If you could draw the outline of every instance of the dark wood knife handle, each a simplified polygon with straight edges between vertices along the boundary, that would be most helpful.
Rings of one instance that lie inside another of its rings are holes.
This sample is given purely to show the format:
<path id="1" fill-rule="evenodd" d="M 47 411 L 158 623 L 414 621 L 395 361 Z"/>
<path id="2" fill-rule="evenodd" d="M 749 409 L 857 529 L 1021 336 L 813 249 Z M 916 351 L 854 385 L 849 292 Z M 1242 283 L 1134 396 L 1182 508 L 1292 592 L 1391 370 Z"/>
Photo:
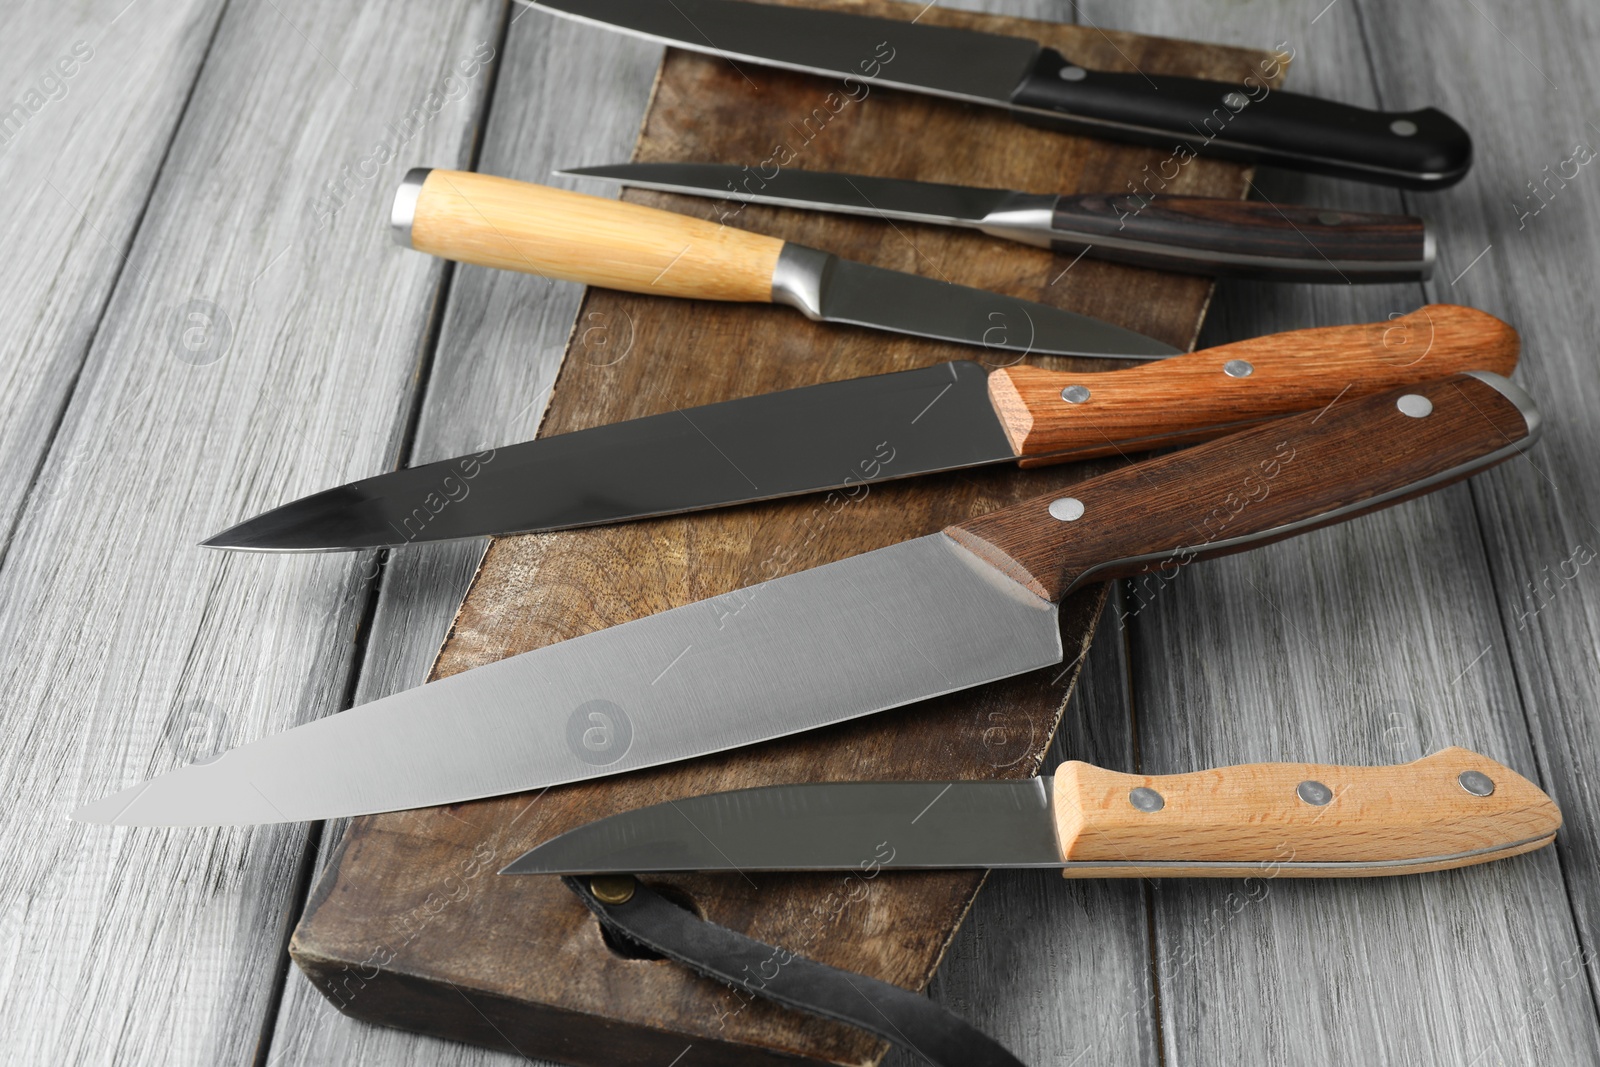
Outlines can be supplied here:
<path id="1" fill-rule="evenodd" d="M 1341 283 L 1416 280 L 1431 276 L 1435 248 L 1424 220 L 1415 216 L 1330 210 L 1317 207 L 1215 198 L 1128 194 L 1062 196 L 1053 212 L 1054 249 L 1062 254 L 1074 256 L 1088 248 L 1098 258 L 1158 269 L 1291 281 Z"/>
<path id="2" fill-rule="evenodd" d="M 1265 544 L 1366 513 L 1436 489 L 1511 457 L 1532 442 L 1538 431 L 1538 412 L 1532 401 L 1512 382 L 1488 372 L 1474 372 L 1389 392 L 1342 401 L 1113 471 L 1071 486 L 1065 494 L 1035 498 L 946 529 L 948 535 L 1044 598 L 1056 601 L 1084 581 L 1127 577 L 1153 570 L 1175 571 L 1188 563 Z"/>

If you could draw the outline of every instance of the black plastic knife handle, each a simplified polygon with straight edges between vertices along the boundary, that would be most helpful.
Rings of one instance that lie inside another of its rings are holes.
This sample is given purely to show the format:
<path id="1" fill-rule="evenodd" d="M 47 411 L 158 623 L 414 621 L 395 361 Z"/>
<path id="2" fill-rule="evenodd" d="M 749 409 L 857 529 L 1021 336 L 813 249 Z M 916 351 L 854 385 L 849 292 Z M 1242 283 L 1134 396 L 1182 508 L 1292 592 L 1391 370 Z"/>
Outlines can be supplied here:
<path id="1" fill-rule="evenodd" d="M 1176 165 L 1186 153 L 1265 163 L 1305 171 L 1415 189 L 1439 189 L 1456 183 L 1468 172 L 1473 154 L 1470 136 L 1453 118 L 1433 108 L 1407 112 L 1380 112 L 1269 88 L 1262 77 L 1237 85 L 1183 77 L 1097 71 L 1080 68 L 1052 49 L 1044 49 L 1010 101 L 1022 121 L 1172 148 Z"/>
<path id="2" fill-rule="evenodd" d="M 1052 248 L 1065 255 L 1086 252 L 1097 258 L 1165 270 L 1262 278 L 1275 281 L 1343 283 L 1426 280 L 1432 274 L 1436 245 L 1424 219 L 1407 215 L 1337 211 L 1313 207 L 1199 197 L 1128 195 L 1080 195 L 1058 197 L 1051 215 Z"/>

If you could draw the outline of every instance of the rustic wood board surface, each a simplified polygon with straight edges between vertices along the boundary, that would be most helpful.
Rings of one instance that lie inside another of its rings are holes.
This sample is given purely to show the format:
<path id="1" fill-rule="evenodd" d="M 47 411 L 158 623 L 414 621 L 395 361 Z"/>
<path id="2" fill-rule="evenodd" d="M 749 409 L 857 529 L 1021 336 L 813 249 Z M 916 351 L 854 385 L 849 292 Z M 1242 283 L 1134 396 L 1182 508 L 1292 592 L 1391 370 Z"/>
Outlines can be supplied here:
<path id="1" fill-rule="evenodd" d="M 740 998 L 665 962 L 624 958 L 604 947 L 597 924 L 556 880 L 476 877 L 528 847 L 600 814 L 714 789 L 803 780 L 1024 776 L 1037 772 L 1097 615 L 1102 592 L 1093 589 L 1066 605 L 1063 628 L 1070 666 L 749 751 L 545 793 L 355 820 L 319 883 L 291 950 L 304 969 L 354 1016 L 575 1062 L 670 1059 L 694 1043 L 692 1062 L 753 1062 L 798 1056 L 845 1064 L 875 1060 L 882 1047 L 868 1036 Z M 854 499 L 841 494 L 611 528 L 499 540 L 491 547 L 433 673 L 438 677 L 541 645 L 904 539 L 1082 477 L 1100 466 L 1083 465 L 1046 472 L 987 471 L 880 487 Z M 738 67 L 696 54 L 669 52 L 640 139 L 637 158 L 762 161 L 975 184 L 1092 191 L 1116 187 L 1164 154 L 1025 128 L 996 113 L 903 94 L 860 91 L 812 77 Z M 587 297 L 540 433 L 547 434 L 782 388 L 983 355 L 964 348 L 812 324 L 772 307 L 692 304 L 595 290 Z M 688 876 L 666 879 L 711 919 L 834 964 L 921 989 L 982 879 L 981 873 L 898 874 L 867 885 L 834 876 Z M 736 224 L 877 264 L 995 289 L 1092 313 L 1182 345 L 1191 342 L 1210 292 L 1208 281 L 1056 257 L 963 232 L 746 207 Z M 1266 55 L 930 10 L 926 20 L 1036 36 L 1100 66 L 1127 64 L 1220 78 L 1271 59 Z M 1185 167 L 1185 192 L 1238 197 L 1247 181 L 1240 166 L 1205 161 Z M 716 219 L 725 206 L 693 199 L 629 193 L 629 197 Z M 855 2 L 844 6 L 914 18 L 918 9 Z M 432 917 L 428 901 L 460 900 Z"/>
<path id="2" fill-rule="evenodd" d="M 530 297 L 523 278 L 432 262 L 389 245 L 383 226 L 390 182 L 412 164 L 462 166 L 538 179 L 552 168 L 628 157 L 662 49 L 492 1 L 170 5 L 84 0 L 20 7 L 7 19 L 0 103 L 16 103 L 80 39 L 95 53 L 0 149 L 9 191 L 0 473 L 10 545 L 0 565 L 0 627 L 7 640 L 1 851 L 0 1057 L 9 1062 L 511 1065 L 525 1057 L 358 1021 L 339 1013 L 286 958 L 283 942 L 338 830 L 86 831 L 62 821 L 76 803 L 207 752 L 423 679 L 482 552 L 476 545 L 423 546 L 391 556 L 225 559 L 191 546 L 240 515 L 382 468 L 527 438 L 536 427 L 582 293 L 558 282 Z M 1600 498 L 1593 343 L 1600 321 L 1588 282 L 1600 268 L 1600 185 L 1573 149 L 1593 144 L 1600 25 L 1590 7 L 1491 0 L 1313 0 L 951 0 L 953 6 L 1258 48 L 1294 47 L 1293 87 L 1375 107 L 1445 106 L 1474 131 L 1479 159 L 1465 183 L 1439 194 L 1404 194 L 1274 172 L 1258 177 L 1254 197 L 1426 214 L 1439 224 L 1441 269 L 1426 287 L 1220 285 L 1202 343 L 1318 323 L 1368 321 L 1437 298 L 1479 305 L 1518 324 L 1527 342 L 1519 378 L 1538 396 L 1550 424 L 1533 460 L 1339 532 L 1191 568 L 1158 596 L 1117 590 L 1051 754 L 1160 773 L 1244 758 L 1402 760 L 1445 742 L 1467 743 L 1543 781 L 1567 813 L 1557 852 L 1403 883 L 1287 884 L 1235 912 L 1228 883 L 1068 883 L 1042 872 L 994 872 L 947 951 L 929 992 L 1036 1064 L 1600 1064 L 1595 1013 L 1597 588 L 1588 564 Z M 482 43 L 498 54 L 324 227 L 306 206 Z M 162 315 L 197 297 L 220 304 L 235 330 L 228 351 L 185 346 Z"/>

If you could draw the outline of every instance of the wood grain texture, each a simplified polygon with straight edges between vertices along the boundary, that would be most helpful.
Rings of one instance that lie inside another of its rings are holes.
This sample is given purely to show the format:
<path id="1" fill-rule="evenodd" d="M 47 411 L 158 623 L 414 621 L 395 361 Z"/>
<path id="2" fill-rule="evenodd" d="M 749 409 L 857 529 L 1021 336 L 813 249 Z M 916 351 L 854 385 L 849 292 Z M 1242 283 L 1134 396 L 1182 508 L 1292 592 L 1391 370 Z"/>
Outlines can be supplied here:
<path id="1" fill-rule="evenodd" d="M 1058 198 L 1053 215 L 1053 226 L 1083 239 L 1057 242 L 1057 250 L 1073 254 L 1090 247 L 1091 254 L 1147 266 L 1166 265 L 1175 270 L 1172 257 L 1162 257 L 1158 263 L 1141 261 L 1138 254 L 1119 249 L 1119 241 L 1144 241 L 1185 249 L 1215 251 L 1240 262 L 1218 264 L 1217 273 L 1245 277 L 1260 276 L 1282 281 L 1298 277 L 1345 283 L 1394 278 L 1420 278 L 1425 250 L 1424 220 L 1408 215 L 1336 211 L 1312 205 L 1284 205 L 1213 198 L 1097 194 Z"/>
<path id="2" fill-rule="evenodd" d="M 848 1063 L 874 1059 L 882 1048 L 860 1035 L 752 1004 L 669 966 L 611 956 L 582 907 L 554 882 L 467 877 L 458 866 L 480 845 L 501 859 L 581 820 L 636 804 L 752 782 L 914 774 L 1022 775 L 1038 765 L 1065 690 L 1034 677 L 755 750 L 537 795 L 355 821 L 294 939 L 295 958 L 332 991 L 355 970 L 367 980 L 344 1010 L 499 1047 L 583 1062 L 615 1062 L 621 1052 L 668 1062 L 691 1043 L 703 1062 L 759 1062 L 782 1054 Z M 1039 488 L 1040 476 L 1002 472 L 882 488 L 855 502 L 797 501 L 599 530 L 497 541 L 491 548 L 437 669 L 446 673 L 697 598 L 725 594 L 763 573 L 784 572 L 888 543 Z M 888 91 L 848 105 L 807 141 L 790 124 L 827 105 L 830 86 L 802 76 L 747 69 L 742 74 L 706 57 L 671 54 L 641 141 L 640 158 L 763 158 L 786 136 L 810 166 L 834 167 L 872 155 L 885 170 L 928 179 L 989 183 L 1003 171 L 1037 185 L 1104 187 L 1110 174 L 1144 165 L 1144 150 L 1094 145 L 1011 125 L 1004 117 Z M 541 432 L 548 433 L 825 379 L 925 365 L 962 355 L 958 349 L 799 322 L 780 310 L 732 305 L 684 310 L 671 302 L 595 291 L 582 310 L 633 323 L 641 354 L 606 368 L 568 359 Z M 828 876 L 672 879 L 710 916 L 753 935 L 917 989 L 924 985 L 979 880 L 974 874 L 940 872 L 881 882 L 864 895 Z M 927 241 L 873 222 L 750 207 L 738 224 L 861 259 L 1068 305 L 1183 344 L 1203 306 L 1207 284 L 1103 264 L 1071 264 L 974 235 L 942 232 Z M 1117 47 L 1151 64 L 1222 64 L 1236 57 L 1147 48 L 1146 42 L 1059 27 L 1023 29 L 1077 42 L 1109 66 L 1122 62 Z M 1237 195 L 1240 169 L 1209 162 L 1184 176 L 1201 194 Z M 1068 605 L 1068 643 L 1082 645 L 1099 604 L 1093 594 Z M 709 216 L 715 206 L 692 199 L 630 194 L 631 199 Z M 1063 469 L 1041 476 L 1062 485 L 1086 471 Z M 422 923 L 430 899 L 459 901 Z M 473 1005 L 522 1007 L 494 1013 L 493 1027 Z M 961 22 L 966 16 L 933 9 L 924 18 Z M 890 134 L 921 129 L 921 139 Z"/>
<path id="3" fill-rule="evenodd" d="M 230 560 L 194 546 L 203 535 L 241 514 L 392 461 L 406 422 L 438 267 L 404 254 L 360 218 L 374 208 L 351 186 L 344 209 L 322 224 L 307 206 L 355 163 L 493 29 L 491 5 L 411 5 L 389 15 L 352 2 L 283 14 L 269 5 L 232 5 L 210 34 L 207 11 L 106 5 L 104 100 L 83 116 L 77 158 L 88 177 L 120 155 L 134 168 L 114 185 L 155 175 L 162 148 L 142 144 L 189 99 L 136 229 L 111 187 L 86 199 L 84 227 L 113 226 L 127 246 L 103 251 L 121 270 L 0 575 L 0 631 L 11 654 L 0 669 L 5 688 L 1 897 L 8 908 L 0 1057 L 7 1063 L 229 1064 L 251 1062 L 275 1002 L 284 942 L 303 882 L 306 827 L 164 833 L 90 831 L 65 819 L 73 802 L 341 707 L 368 587 L 353 560 Z M 469 141 L 484 86 L 480 76 L 428 117 L 396 161 L 456 159 Z M 210 40 L 197 83 L 161 88 L 190 69 Z M 81 314 L 65 291 L 53 314 Z M 70 91 L 91 91 L 92 61 Z M 50 112 L 39 112 L 37 132 L 47 146 Z"/>
<path id="4" fill-rule="evenodd" d="M 678 213 L 486 174 L 433 170 L 426 178 L 416 201 L 411 243 L 416 250 L 453 260 L 647 295 L 767 303 L 772 301 L 772 279 L 783 244 L 782 240 Z"/>
<path id="5" fill-rule="evenodd" d="M 408 463 L 423 463 L 533 437 L 539 426 L 585 291 L 580 285 L 552 280 L 535 285 L 528 276 L 463 264 L 443 290 L 443 320 Z M 625 158 L 633 147 L 663 49 L 533 13 L 518 18 L 513 10 L 496 75 L 493 107 L 482 133 L 481 168 L 539 180 L 560 165 Z M 418 545 L 363 561 L 381 583 L 354 703 L 367 702 L 424 681 L 482 558 L 485 543 L 476 541 Z M 412 1064 L 424 1067 L 475 1067 L 528 1063 L 521 1055 L 362 1022 L 342 1013 L 288 959 L 283 1006 L 273 1022 L 269 1067 L 321 1067 L 334 1063 Z M 624 325 L 587 319 L 577 328 L 575 357 L 599 365 L 637 355 Z M 337 848 L 347 823 L 328 823 L 317 859 L 319 870 Z M 353 967 L 339 979 L 348 996 L 360 996 L 367 968 Z M 590 102 L 586 109 L 540 107 L 533 103 L 565 95 Z M 381 223 L 382 205 L 374 206 L 373 224 Z"/>
<path id="6" fill-rule="evenodd" d="M 3 35 L 10 104 L 81 35 L 97 52 L 0 159 L 24 205 L 6 215 L 12 356 L 0 437 L 25 444 L 0 465 L 14 519 L 27 509 L 0 592 L 4 631 L 21 652 L 7 668 L 7 951 L 1 971 L 8 1062 L 236 1063 L 521 1064 L 525 1059 L 340 1016 L 292 967 L 275 1034 L 252 1047 L 275 1002 L 258 990 L 294 875 L 270 832 L 55 839 L 49 812 L 204 751 L 339 706 L 355 609 L 332 611 L 347 590 L 380 586 L 358 701 L 421 679 L 481 553 L 479 544 L 419 546 L 378 561 L 273 560 L 196 574 L 182 546 L 256 507 L 394 463 L 380 360 L 413 344 L 370 300 L 406 317 L 447 296 L 440 356 L 427 370 L 413 463 L 529 436 L 578 301 L 577 287 L 476 269 L 363 276 L 368 264 L 407 259 L 381 236 L 389 182 L 359 190 L 330 235 L 283 253 L 307 200 L 429 89 L 453 60 L 434 12 L 410 5 L 355 17 L 347 5 L 231 7 L 244 30 L 221 35 L 166 165 L 158 122 L 175 121 L 219 6 L 19 6 Z M 1093 3 L 1074 6 L 1084 24 L 1262 46 L 1292 42 L 1294 87 L 1369 106 L 1443 105 L 1469 122 L 1482 150 L 1473 176 L 1448 194 L 1416 197 L 1278 173 L 1256 179 L 1262 202 L 1427 215 L 1440 225 L 1441 267 L 1426 296 L 1485 307 L 1517 324 L 1529 343 L 1523 378 L 1552 417 L 1540 458 L 1345 527 L 1118 589 L 1051 756 L 1157 773 L 1246 758 L 1403 761 L 1457 740 L 1542 780 L 1568 810 L 1559 850 L 1435 877 L 1340 884 L 1274 881 L 1263 895 L 1196 881 L 1062 883 L 1054 872 L 994 872 L 946 952 L 929 992 L 1034 1063 L 1600 1064 L 1593 998 L 1597 603 L 1586 549 L 1596 501 L 1591 236 L 1599 207 L 1589 165 L 1552 180 L 1588 130 L 1599 25 L 1586 5 L 1295 3 L 1284 1 Z M 625 157 L 659 49 L 530 11 L 511 30 L 538 62 L 501 73 L 482 166 L 540 182 L 550 167 Z M 1208 342 L 1402 313 L 1427 299 L 1419 287 L 1289 287 L 1225 282 L 1209 320 Z M 152 376 L 172 348 L 164 331 L 129 321 L 222 290 L 228 305 L 260 273 L 254 319 L 236 332 L 259 375 L 234 367 L 217 393 L 194 389 L 205 368 Z M 38 357 L 69 332 L 97 349 L 81 382 Z M 606 363 L 622 333 L 585 321 L 586 359 Z M 987 0 L 986 9 L 1050 18 L 1067 12 L 1051 0 Z M 450 164 L 443 130 L 391 166 Z M 121 288 L 96 340 L 94 285 L 80 267 Z M 136 241 L 138 167 L 161 187 Z M 55 428 L 48 390 L 93 410 Z M 936 229 L 903 225 L 918 247 L 944 248 Z M 1535 215 L 1529 180 L 1558 195 Z M 52 185 L 84 212 L 54 215 Z M 191 434 L 232 453 L 207 462 Z M 592 103 L 582 115 L 549 103 L 570 98 Z"/>
<path id="7" fill-rule="evenodd" d="M 1242 340 L 1118 371 L 1071 375 L 1030 366 L 1001 368 L 989 376 L 989 395 L 1010 442 L 1025 466 L 1192 442 L 1269 417 L 1322 408 L 1343 397 L 1354 397 L 1470 370 L 1486 370 L 1508 377 L 1518 362 L 1518 335 L 1509 325 L 1486 313 L 1451 305 L 1431 305 L 1405 315 L 1375 323 L 1306 329 Z M 1067 402 L 1063 390 L 1077 385 L 1088 394 Z"/>
<path id="8" fill-rule="evenodd" d="M 1562 820 L 1553 802 L 1528 780 L 1486 757 L 1452 746 L 1406 765 L 1365 767 L 1302 763 L 1259 763 L 1164 775 L 1127 774 L 1072 760 L 1055 771 L 1052 800 L 1056 833 L 1063 860 L 1098 864 L 1212 862 L 1237 864 L 1226 877 L 1322 876 L 1295 868 L 1300 864 L 1349 864 L 1349 877 L 1415 873 L 1409 866 L 1383 866 L 1414 861 L 1418 870 L 1470 865 L 1540 847 L 1551 842 Z M 1458 777 L 1469 771 L 1486 777 L 1492 791 L 1487 795 L 1472 794 Z M 1135 804 L 1135 789 L 1159 798 L 1155 806 Z M 1318 792 L 1301 792 L 1306 782 L 1322 790 Z M 1123 874 L 1137 876 L 1138 868 L 1128 867 Z"/>
<path id="9" fill-rule="evenodd" d="M 1116 879 L 1063 880 L 1055 870 L 993 870 L 948 947 L 928 994 L 1032 1064 L 1154 1065 L 1158 1063 L 1157 996 L 1151 961 L 1149 895 L 1156 881 Z M 1051 768 L 1074 756 L 1104 766 L 1131 767 L 1137 764 L 1118 588 L 1114 586 L 1044 765 Z M 884 1060 L 886 1067 L 927 1067 L 919 1055 L 896 1048 Z"/>
<path id="10" fill-rule="evenodd" d="M 1049 493 L 946 528 L 947 534 L 1035 594 L 1054 602 L 1083 583 L 1157 572 L 1168 580 L 1193 562 L 1264 545 L 1427 493 L 1509 457 L 1532 434 L 1537 418 L 1492 383 L 1463 375 L 1346 401 L 1322 410 L 1286 417 L 1079 482 L 1067 497 Z"/>
<path id="11" fill-rule="evenodd" d="M 1473 486 L 1506 650 L 1494 665 L 1525 709 L 1545 786 L 1570 817 L 1557 844 L 1579 931 L 1545 954 L 1567 962 L 1555 999 L 1562 1002 L 1586 976 L 1591 997 L 1600 979 L 1600 732 L 1594 712 L 1600 691 L 1600 592 L 1593 562 L 1600 518 L 1600 474 L 1593 460 L 1600 446 L 1593 350 L 1600 315 L 1587 280 L 1600 262 L 1593 235 L 1600 220 L 1600 183 L 1595 182 L 1594 149 L 1600 145 L 1586 101 L 1600 91 L 1600 73 L 1582 59 L 1600 38 L 1600 20 L 1594 10 L 1524 12 L 1511 3 L 1481 3 L 1471 18 L 1454 17 L 1448 6 L 1428 1 L 1405 11 L 1373 12 L 1373 56 L 1379 90 L 1388 96 L 1435 93 L 1446 105 L 1477 112 L 1482 134 L 1499 148 L 1479 161 L 1475 191 L 1442 199 L 1432 210 L 1453 235 L 1441 248 L 1441 276 L 1431 287 L 1490 309 L 1514 310 L 1527 327 L 1528 350 L 1549 354 L 1522 371 L 1529 388 L 1547 405 L 1550 427 L 1539 457 Z M 1395 37 L 1431 24 L 1440 56 L 1477 55 L 1503 71 L 1498 85 L 1446 77 L 1447 63 L 1413 71 L 1395 70 Z M 1539 1028 L 1524 1028 L 1481 1045 L 1485 1056 L 1559 1055 Z M 1600 1041 L 1591 1038 L 1582 1055 L 1600 1061 Z"/>
<path id="12" fill-rule="evenodd" d="M 1143 578 L 1127 585 L 1126 619 L 1143 773 L 1174 772 L 1216 761 L 1305 759 L 1367 763 L 1403 762 L 1445 744 L 1465 744 L 1541 783 L 1568 816 L 1557 845 L 1582 839 L 1575 823 L 1594 809 L 1568 795 L 1533 755 L 1517 687 L 1533 679 L 1562 693 L 1561 721 L 1582 724 L 1592 653 L 1550 660 L 1551 674 L 1513 668 L 1483 531 L 1473 503 L 1500 483 L 1543 489 L 1496 508 L 1509 529 L 1540 520 L 1549 483 L 1522 459 L 1469 483 L 1343 526 L 1192 568 L 1175 583 Z M 1600 1061 L 1592 998 L 1583 970 L 1593 957 L 1573 925 L 1566 897 L 1592 878 L 1593 864 L 1544 850 L 1504 862 L 1416 878 L 1331 883 L 1279 880 L 1252 896 L 1236 884 L 1169 880 L 1151 888 L 1162 1035 L 1168 1063 L 1346 1063 L 1427 1065 Z M 1101 26 L 1201 35 L 1239 42 L 1288 41 L 1297 49 L 1292 85 L 1366 106 L 1442 105 L 1467 121 L 1482 148 L 1475 171 L 1457 188 L 1426 198 L 1266 172 L 1255 182 L 1261 199 L 1429 215 L 1441 233 L 1441 264 L 1430 288 L 1287 287 L 1241 282 L 1220 287 L 1205 338 L 1223 341 L 1307 324 L 1377 320 L 1434 298 L 1480 306 L 1519 327 L 1526 353 L 1518 374 L 1545 408 L 1548 429 L 1537 450 L 1540 471 L 1572 470 L 1571 435 L 1591 432 L 1575 391 L 1593 311 L 1563 282 L 1586 216 L 1570 215 L 1563 235 L 1508 272 L 1517 282 L 1495 299 L 1472 287 L 1501 246 L 1450 285 L 1493 238 L 1470 220 L 1499 215 L 1521 162 L 1542 166 L 1534 140 L 1552 147 L 1580 125 L 1547 126 L 1545 100 L 1567 106 L 1583 95 L 1573 82 L 1557 97 L 1475 10 L 1434 3 L 1400 13 L 1378 4 L 1303 5 L 1255 0 L 1220 6 L 1158 1 L 1133 7 L 1094 0 L 1081 10 Z M 1530 20 L 1504 5 L 1479 5 L 1534 61 L 1552 71 L 1584 72 L 1574 50 L 1547 64 L 1541 41 L 1596 41 L 1593 18 Z M 1580 585 L 1543 614 L 1590 616 L 1594 603 Z M 1516 77 L 1511 84 L 1463 75 L 1486 57 Z M 1559 750 L 1583 753 L 1587 743 L 1574 733 Z M 1553 36 L 1531 35 L 1533 25 L 1561 27 Z"/>
<path id="13" fill-rule="evenodd" d="M 0 558 L 47 461 L 54 467 L 86 459 L 49 450 L 112 291 L 124 269 L 130 243 L 215 28 L 222 5 L 206 0 L 166 5 L 124 20 L 118 0 L 77 0 L 12 12 L 0 41 L 0 69 L 7 72 L 0 104 L 0 181 L 9 192 L 7 209 L 0 217 L 0 245 L 10 252 L 0 262 L 6 329 L 0 333 L 0 395 L 6 399 L 0 422 Z"/>

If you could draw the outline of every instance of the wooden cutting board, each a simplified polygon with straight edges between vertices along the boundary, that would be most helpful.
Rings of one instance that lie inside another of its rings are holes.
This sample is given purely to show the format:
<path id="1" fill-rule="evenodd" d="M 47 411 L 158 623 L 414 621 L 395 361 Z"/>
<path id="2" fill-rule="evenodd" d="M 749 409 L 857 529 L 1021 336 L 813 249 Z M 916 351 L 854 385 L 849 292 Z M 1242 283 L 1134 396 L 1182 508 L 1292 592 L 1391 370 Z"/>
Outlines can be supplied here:
<path id="1" fill-rule="evenodd" d="M 535 793 L 353 820 L 323 875 L 290 945 L 296 962 L 340 1009 L 358 1018 L 574 1064 L 876 1064 L 886 1046 L 861 1032 L 776 1008 L 663 961 L 632 958 L 608 945 L 591 915 L 555 878 L 499 877 L 495 872 L 527 848 L 585 821 L 637 806 L 714 790 L 799 781 L 856 779 L 1018 778 L 1037 774 L 1105 598 L 1094 588 L 1068 599 L 1061 614 L 1067 665 L 800 736 L 669 767 Z M 1104 470 L 1105 463 L 1023 471 L 995 468 L 875 486 L 854 498 L 838 493 L 605 528 L 498 539 L 490 547 L 433 670 L 433 679 L 701 598 L 723 596 L 727 612 L 740 610 L 738 588 L 923 534 Z M 1166 172 L 1168 193 L 1243 197 L 1246 168 L 1032 129 L 997 111 L 669 50 L 634 155 L 639 161 L 696 160 L 835 170 L 1049 192 L 1124 192 Z M 592 290 L 586 295 L 540 436 L 763 392 L 982 356 L 981 350 L 811 323 L 787 308 L 679 301 Z M 711 920 L 818 960 L 921 990 L 984 880 L 981 871 L 858 875 L 700 875 L 651 878 Z M 1062 257 L 968 232 L 748 206 L 724 221 L 875 264 L 993 289 L 1095 315 L 1187 348 L 1193 343 L 1211 291 L 1209 281 Z M 1089 67 L 1193 75 L 1238 82 L 1271 62 L 1264 53 L 874 0 L 833 0 L 827 6 L 1036 38 Z M 733 209 L 718 201 L 632 192 L 626 198 L 715 220 Z M 1034 360 L 1050 368 L 1108 369 L 1105 361 Z"/>

